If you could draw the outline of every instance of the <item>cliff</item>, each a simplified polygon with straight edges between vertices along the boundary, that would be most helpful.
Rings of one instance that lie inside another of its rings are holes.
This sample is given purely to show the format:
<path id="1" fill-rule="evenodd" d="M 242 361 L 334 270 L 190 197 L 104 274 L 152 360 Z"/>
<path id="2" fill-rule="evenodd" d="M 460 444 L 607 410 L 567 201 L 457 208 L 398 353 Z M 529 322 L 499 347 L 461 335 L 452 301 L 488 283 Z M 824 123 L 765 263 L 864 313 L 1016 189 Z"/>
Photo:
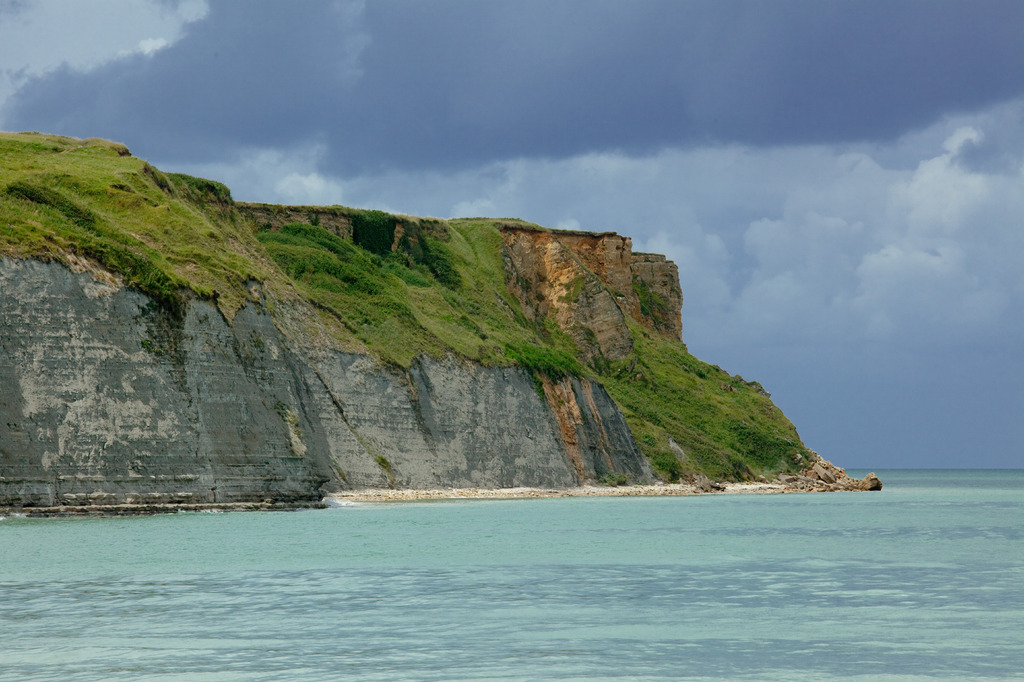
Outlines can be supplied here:
<path id="1" fill-rule="evenodd" d="M 693 358 L 681 341 L 681 294 L 676 266 L 660 255 L 632 253 L 631 240 L 615 233 L 556 232 L 518 220 L 418 218 L 343 207 L 288 207 L 233 202 L 227 187 L 213 181 L 161 172 L 114 143 L 30 134 L 0 134 L 0 343 L 0 506 L 211 504 L 281 505 L 315 502 L 326 492 L 364 487 L 569 487 L 596 480 L 645 482 L 707 477 L 738 480 L 802 472 L 812 455 L 761 386 Z"/>
<path id="2" fill-rule="evenodd" d="M 460 487 L 571 486 L 615 471 L 643 481 L 653 478 L 616 407 L 600 386 L 578 377 L 544 385 L 562 408 L 556 417 L 524 369 L 477 366 L 451 358 L 420 358 L 407 370 L 388 369 L 364 355 L 322 350 L 315 358 L 296 353 L 260 305 L 246 304 L 229 324 L 209 301 L 190 300 L 180 321 L 171 318 L 144 295 L 52 262 L 0 259 L 0 479 L 0 505 L 39 506 L 63 505 L 274 502 L 285 503 L 316 501 L 327 491 L 352 487 Z"/>
<path id="3" fill-rule="evenodd" d="M 552 316 L 562 330 L 571 336 L 589 362 L 600 356 L 612 361 L 628 357 L 634 349 L 626 317 L 671 339 L 681 340 L 681 314 L 682 298 L 676 265 L 657 254 L 633 254 L 631 239 L 614 233 L 556 232 L 510 224 L 501 226 L 508 285 L 529 319 L 536 321 Z"/>

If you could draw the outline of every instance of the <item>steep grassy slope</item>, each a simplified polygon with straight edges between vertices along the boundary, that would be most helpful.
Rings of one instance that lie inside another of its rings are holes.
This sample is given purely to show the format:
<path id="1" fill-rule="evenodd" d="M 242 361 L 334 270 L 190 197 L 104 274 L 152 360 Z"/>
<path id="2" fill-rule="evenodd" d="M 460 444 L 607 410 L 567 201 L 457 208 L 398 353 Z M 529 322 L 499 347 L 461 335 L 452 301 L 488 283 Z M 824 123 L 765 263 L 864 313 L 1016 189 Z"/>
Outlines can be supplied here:
<path id="1" fill-rule="evenodd" d="M 127 284 L 138 287 L 172 308 L 180 305 L 181 289 L 190 289 L 202 297 L 217 297 L 222 310 L 230 317 L 248 296 L 243 283 L 250 279 L 273 281 L 277 273 L 249 228 L 232 209 L 229 190 L 221 184 L 158 171 L 145 162 L 130 156 L 125 146 L 104 141 L 29 134 L 1 134 L 0 143 L 0 251 L 6 254 L 54 259 L 67 262 L 76 256 L 91 259 L 122 275 Z"/>
<path id="2" fill-rule="evenodd" d="M 502 241 L 493 221 L 483 220 L 445 221 L 432 237 L 418 229 L 418 244 L 429 256 L 399 248 L 379 254 L 314 224 L 287 223 L 278 229 L 258 229 L 256 236 L 306 299 L 327 310 L 343 324 L 346 333 L 383 360 L 406 368 L 420 354 L 439 356 L 451 351 L 487 365 L 507 364 L 513 359 L 553 375 L 582 370 L 574 359 L 575 347 L 561 333 L 533 329 L 518 311 L 518 301 L 505 289 L 501 253 Z M 404 216 L 386 216 L 408 232 L 422 221 Z M 348 215 L 358 218 L 360 211 L 345 210 Z"/>
<path id="3" fill-rule="evenodd" d="M 370 353 L 386 363 L 407 367 L 417 356 L 455 354 L 486 365 L 524 365 L 533 371 L 542 394 L 542 380 L 576 374 L 600 381 L 624 411 L 639 444 L 658 472 L 669 479 L 701 472 L 715 478 L 740 478 L 793 470 L 806 451 L 795 430 L 760 387 L 693 358 L 681 341 L 672 341 L 630 321 L 633 353 L 612 363 L 585 351 L 550 319 L 529 320 L 506 285 L 500 226 L 519 221 L 480 219 L 432 220 L 340 207 L 239 207 L 221 183 L 158 171 L 115 143 L 32 134 L 0 134 L 0 255 L 54 259 L 78 268 L 98 265 L 121 276 L 125 283 L 147 292 L 173 312 L 187 295 L 213 299 L 229 320 L 254 293 L 247 283 L 257 280 L 272 311 L 283 303 L 309 306 L 320 318 L 312 320 L 336 346 Z"/>

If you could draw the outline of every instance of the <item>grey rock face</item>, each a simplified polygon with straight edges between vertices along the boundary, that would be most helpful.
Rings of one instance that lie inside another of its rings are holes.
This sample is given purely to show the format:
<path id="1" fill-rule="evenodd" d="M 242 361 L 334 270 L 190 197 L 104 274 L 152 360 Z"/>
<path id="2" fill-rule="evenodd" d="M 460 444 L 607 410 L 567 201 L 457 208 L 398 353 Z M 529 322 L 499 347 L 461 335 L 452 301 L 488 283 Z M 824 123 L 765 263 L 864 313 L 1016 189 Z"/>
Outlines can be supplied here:
<path id="1" fill-rule="evenodd" d="M 583 472 L 571 461 L 558 422 L 525 370 L 481 367 L 455 360 L 421 359 L 407 371 L 386 370 L 365 356 L 337 352 L 307 353 L 286 340 L 260 306 L 248 305 L 229 324 L 211 303 L 193 300 L 181 319 L 174 318 L 138 292 L 103 283 L 61 265 L 0 258 L 0 506 L 227 503 L 269 500 L 284 502 L 317 501 L 325 490 L 389 485 L 397 487 L 568 487 L 608 472 L 624 472 L 639 480 L 651 475 L 617 407 L 599 385 L 573 381 L 582 416 L 575 435 Z"/>
<path id="2" fill-rule="evenodd" d="M 299 401 L 288 358 L 268 317 L 248 308 L 229 326 L 214 306 L 204 302 L 192 302 L 183 320 L 174 320 L 139 293 L 100 284 L 85 274 L 75 274 L 58 265 L 4 259 L 0 269 L 0 504 L 42 505 L 201 503 L 236 502 L 267 498 L 284 501 L 312 499 L 328 477 L 314 457 L 307 457 L 291 435 L 302 427 L 289 421 Z"/>
<path id="3" fill-rule="evenodd" d="M 489 487 L 534 486 L 568 487 L 577 484 L 550 413 L 534 391 L 532 380 L 518 369 L 478 367 L 452 359 L 440 361 L 424 358 L 406 372 L 385 372 L 366 356 L 336 353 L 315 364 L 337 412 L 322 414 L 326 422 L 344 421 L 331 427 L 341 433 L 346 427 L 352 436 L 333 439 L 331 456 L 345 473 L 344 487 L 391 485 L 414 488 L 460 486 Z"/>
<path id="4" fill-rule="evenodd" d="M 647 461 L 639 450 L 622 413 L 603 387 L 584 379 L 572 378 L 571 382 L 583 421 L 576 427 L 585 479 L 598 479 L 607 474 L 626 473 L 634 482 L 649 483 L 655 480 Z"/>

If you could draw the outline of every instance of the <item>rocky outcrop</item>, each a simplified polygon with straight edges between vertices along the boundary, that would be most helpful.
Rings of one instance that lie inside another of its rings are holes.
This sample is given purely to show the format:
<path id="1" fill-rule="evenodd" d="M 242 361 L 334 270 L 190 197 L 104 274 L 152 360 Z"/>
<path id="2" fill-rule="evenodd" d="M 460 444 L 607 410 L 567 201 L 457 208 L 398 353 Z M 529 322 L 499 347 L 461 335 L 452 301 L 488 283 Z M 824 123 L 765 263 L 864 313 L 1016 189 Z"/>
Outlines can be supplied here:
<path id="1" fill-rule="evenodd" d="M 504 228 L 503 232 L 506 278 L 510 291 L 516 296 L 528 318 L 540 322 L 550 316 L 576 343 L 587 356 L 601 355 L 612 360 L 626 358 L 632 351 L 632 341 L 625 321 L 626 297 L 621 291 L 611 288 L 553 233 L 519 228 Z M 617 299 L 623 299 L 623 305 L 618 304 Z"/>
<path id="2" fill-rule="evenodd" d="M 328 491 L 364 487 L 567 487 L 613 472 L 641 482 L 654 479 L 619 410 L 601 386 L 575 378 L 545 387 L 541 397 L 532 375 L 522 369 L 479 366 L 452 358 L 421 358 L 407 370 L 386 369 L 367 356 L 309 347 L 283 336 L 260 304 L 247 304 L 229 323 L 213 304 L 193 298 L 178 318 L 104 271 L 73 272 L 61 264 L 0 258 L 0 506 L 176 505 L 310 503 Z"/>
<path id="3" fill-rule="evenodd" d="M 599 355 L 611 360 L 623 359 L 632 353 L 632 342 L 627 324 L 627 318 L 670 338 L 681 339 L 681 295 L 676 264 L 658 255 L 633 253 L 631 239 L 611 232 L 599 233 L 548 231 L 521 225 L 506 224 L 502 229 L 507 285 L 531 320 L 542 321 L 550 315 L 562 330 L 571 336 L 588 359 Z"/>
<path id="4" fill-rule="evenodd" d="M 242 202 L 231 203 L 239 214 L 251 222 L 260 229 L 279 230 L 282 226 L 295 223 L 316 225 L 324 228 L 342 239 L 350 240 L 354 239 L 356 217 L 366 212 L 339 206 L 294 206 L 273 204 Z M 448 235 L 444 220 L 428 218 L 420 218 L 409 216 L 394 216 L 396 232 L 392 251 L 400 250 L 400 240 L 404 234 L 415 240 L 420 232 L 441 240 L 446 240 Z"/>
<path id="5" fill-rule="evenodd" d="M 352 239 L 353 231 L 352 221 L 348 212 L 338 207 L 320 206 L 290 206 L 271 204 L 235 202 L 235 206 L 243 216 L 264 229 L 278 229 L 287 224 L 296 223 L 309 223 L 319 225 L 344 239 Z"/>
<path id="6" fill-rule="evenodd" d="M 779 475 L 779 481 L 792 489 L 804 491 L 876 491 L 882 489 L 882 483 L 875 473 L 870 473 L 862 479 L 856 479 L 849 476 L 844 469 L 837 466 L 811 451 L 809 465 L 798 475 Z"/>
<path id="7" fill-rule="evenodd" d="M 681 311 L 683 299 L 677 266 L 663 255 L 646 253 L 633 253 L 630 267 L 632 274 L 640 312 L 639 320 L 643 323 L 670 338 L 680 339 L 682 334 Z"/>

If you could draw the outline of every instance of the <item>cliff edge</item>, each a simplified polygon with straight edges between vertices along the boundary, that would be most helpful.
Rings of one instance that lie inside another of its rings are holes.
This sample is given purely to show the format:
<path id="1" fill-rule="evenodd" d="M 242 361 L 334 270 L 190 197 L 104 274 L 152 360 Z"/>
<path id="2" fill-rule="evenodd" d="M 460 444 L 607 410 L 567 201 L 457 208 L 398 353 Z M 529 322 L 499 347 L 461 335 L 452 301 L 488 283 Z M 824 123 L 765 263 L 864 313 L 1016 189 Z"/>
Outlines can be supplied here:
<path id="1" fill-rule="evenodd" d="M 812 455 L 762 387 L 691 357 L 682 341 L 681 293 L 676 266 L 659 255 L 633 253 L 630 239 L 616 234 L 555 231 L 512 219 L 430 219 L 360 209 L 237 203 L 219 182 L 159 171 L 116 143 L 33 134 L 0 134 L 0 422 L 0 506 L 88 508 L 237 505 L 262 508 L 315 503 L 327 492 L 364 488 L 567 488 L 583 484 L 801 476 Z"/>

